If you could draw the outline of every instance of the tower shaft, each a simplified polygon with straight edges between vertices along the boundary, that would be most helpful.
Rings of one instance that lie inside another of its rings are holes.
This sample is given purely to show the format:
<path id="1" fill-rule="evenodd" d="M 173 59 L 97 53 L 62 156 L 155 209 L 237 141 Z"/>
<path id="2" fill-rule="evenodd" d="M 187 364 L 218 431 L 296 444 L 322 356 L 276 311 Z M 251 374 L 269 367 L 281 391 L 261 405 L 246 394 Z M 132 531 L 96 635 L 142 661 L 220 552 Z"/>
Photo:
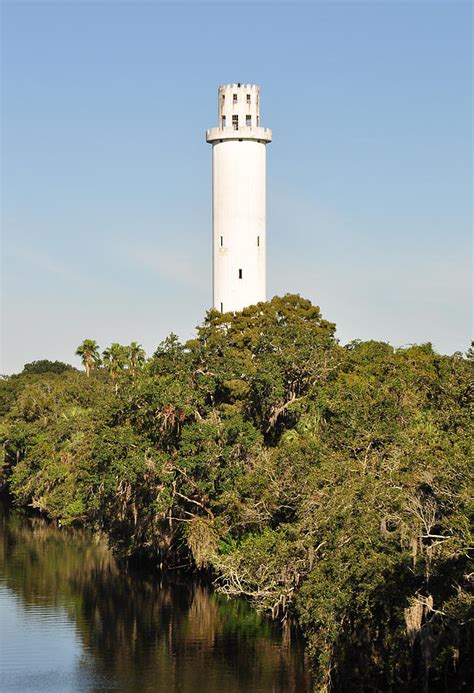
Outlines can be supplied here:
<path id="1" fill-rule="evenodd" d="M 213 145 L 212 157 L 213 175 L 213 307 L 221 312 L 236 311 L 266 299 L 266 144 L 271 141 L 272 134 L 269 129 L 260 127 L 259 96 L 259 87 L 253 85 L 231 84 L 219 87 L 219 126 L 206 132 L 206 140 Z"/>

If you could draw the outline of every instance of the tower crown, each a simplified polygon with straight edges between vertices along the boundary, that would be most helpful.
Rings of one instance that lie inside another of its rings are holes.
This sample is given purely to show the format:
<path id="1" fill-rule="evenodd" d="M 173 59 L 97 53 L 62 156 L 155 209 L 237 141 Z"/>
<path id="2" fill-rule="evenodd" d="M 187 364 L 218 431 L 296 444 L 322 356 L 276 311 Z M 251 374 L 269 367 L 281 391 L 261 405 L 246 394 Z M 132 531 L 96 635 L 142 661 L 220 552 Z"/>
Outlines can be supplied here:
<path id="1" fill-rule="evenodd" d="M 260 88 L 256 85 L 238 83 L 234 84 L 221 85 L 218 90 L 218 126 L 206 131 L 206 140 L 211 143 L 226 139 L 254 139 L 261 142 L 268 143 L 272 138 L 271 130 L 260 126 Z"/>

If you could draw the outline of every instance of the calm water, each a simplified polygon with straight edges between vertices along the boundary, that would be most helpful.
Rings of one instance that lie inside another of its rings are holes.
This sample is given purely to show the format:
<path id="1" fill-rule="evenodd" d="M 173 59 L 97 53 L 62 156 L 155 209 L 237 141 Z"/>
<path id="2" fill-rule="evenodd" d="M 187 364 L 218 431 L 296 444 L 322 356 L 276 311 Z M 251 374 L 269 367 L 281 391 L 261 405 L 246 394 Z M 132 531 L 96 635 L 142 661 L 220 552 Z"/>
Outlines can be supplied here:
<path id="1" fill-rule="evenodd" d="M 304 692 L 310 690 L 301 643 L 294 635 L 290 637 L 239 600 L 230 601 L 184 576 L 163 580 L 149 574 L 119 569 L 103 542 L 90 534 L 77 531 L 61 531 L 34 519 L 23 519 L 3 513 L 1 517 L 0 552 L 0 691 L 46 691 L 51 692 L 119 690 L 132 691 L 235 693 Z"/>

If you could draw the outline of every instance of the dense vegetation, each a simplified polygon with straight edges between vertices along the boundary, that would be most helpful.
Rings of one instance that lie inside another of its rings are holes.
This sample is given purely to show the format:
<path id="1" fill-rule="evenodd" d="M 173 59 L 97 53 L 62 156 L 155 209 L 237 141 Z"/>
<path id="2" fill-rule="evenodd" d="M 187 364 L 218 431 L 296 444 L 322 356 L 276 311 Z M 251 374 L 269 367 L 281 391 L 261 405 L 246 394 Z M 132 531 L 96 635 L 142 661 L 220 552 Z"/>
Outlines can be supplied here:
<path id="1" fill-rule="evenodd" d="M 137 343 L 126 347 L 114 344 L 100 355 L 97 343 L 87 339 L 78 349 L 87 371 L 37 372 L 29 370 L 5 380 L 2 398 L 5 459 L 3 482 L 17 505 L 30 506 L 63 524 L 86 524 L 104 530 L 118 556 L 151 558 L 162 568 L 181 565 L 208 570 L 223 593 L 245 596 L 277 618 L 296 618 L 305 632 L 318 691 L 468 691 L 472 642 L 472 563 L 468 562 L 472 513 L 472 467 L 469 460 L 472 355 L 439 356 L 429 344 L 400 349 L 378 342 L 354 342 L 342 348 L 334 337 L 335 329 L 308 300 L 288 295 L 234 314 L 209 313 L 194 339 L 183 345 L 171 334 L 148 361 Z"/>

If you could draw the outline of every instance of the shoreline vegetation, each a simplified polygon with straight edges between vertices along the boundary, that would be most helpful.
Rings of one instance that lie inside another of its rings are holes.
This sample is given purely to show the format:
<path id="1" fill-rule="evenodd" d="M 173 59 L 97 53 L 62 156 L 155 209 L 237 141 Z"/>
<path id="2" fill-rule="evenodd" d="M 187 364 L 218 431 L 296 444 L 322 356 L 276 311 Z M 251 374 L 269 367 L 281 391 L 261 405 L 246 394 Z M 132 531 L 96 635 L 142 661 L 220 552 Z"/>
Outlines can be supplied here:
<path id="1" fill-rule="evenodd" d="M 101 353 L 94 340 L 87 339 L 77 348 L 86 372 L 47 359 L 26 365 L 22 373 L 2 379 L 0 399 L 4 456 L 0 485 L 18 508 L 31 508 L 62 526 L 83 526 L 104 532 L 114 553 L 121 559 L 146 559 L 164 571 L 182 567 L 212 575 L 216 589 L 230 596 L 242 596 L 278 620 L 296 619 L 305 637 L 317 691 L 468 691 L 473 677 L 473 565 L 468 552 L 472 542 L 472 424 L 473 352 L 442 357 L 428 344 L 397 349 L 385 343 L 355 341 L 342 347 L 335 338 L 335 325 L 323 319 L 319 308 L 297 295 L 286 295 L 230 315 L 210 311 L 193 339 L 183 345 L 171 334 L 148 360 L 139 344 L 113 344 Z"/>

